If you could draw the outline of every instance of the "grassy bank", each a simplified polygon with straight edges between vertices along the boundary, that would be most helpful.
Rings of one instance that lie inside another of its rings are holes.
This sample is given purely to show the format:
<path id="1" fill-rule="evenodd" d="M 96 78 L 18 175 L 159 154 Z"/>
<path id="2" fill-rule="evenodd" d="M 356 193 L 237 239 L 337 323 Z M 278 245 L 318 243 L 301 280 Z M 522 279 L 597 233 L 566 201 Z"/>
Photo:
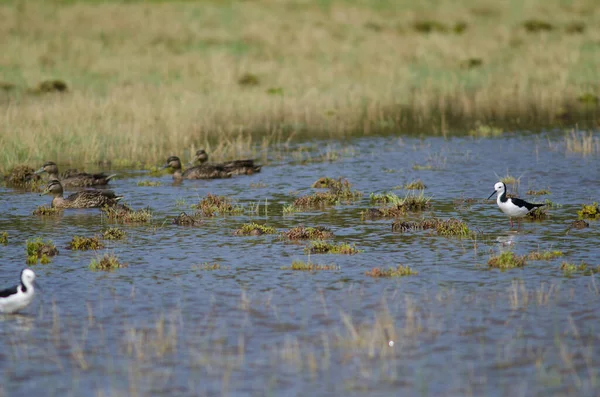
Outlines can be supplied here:
<path id="1" fill-rule="evenodd" d="M 201 146 L 212 151 L 213 159 L 251 153 L 254 148 L 300 136 L 344 136 L 399 131 L 406 132 L 447 133 L 455 129 L 467 129 L 478 123 L 509 125 L 594 124 L 598 108 L 597 66 L 600 62 L 600 9 L 594 0 L 581 0 L 577 4 L 556 0 L 360 1 L 300 1 L 112 2 L 5 1 L 0 7 L 0 33 L 4 39 L 0 67 L 0 170 L 21 162 L 40 163 L 46 160 L 76 163 L 104 160 L 163 161 L 168 154 L 188 156 Z M 60 79 L 68 85 L 68 92 L 49 93 L 37 84 L 47 79 Z"/>

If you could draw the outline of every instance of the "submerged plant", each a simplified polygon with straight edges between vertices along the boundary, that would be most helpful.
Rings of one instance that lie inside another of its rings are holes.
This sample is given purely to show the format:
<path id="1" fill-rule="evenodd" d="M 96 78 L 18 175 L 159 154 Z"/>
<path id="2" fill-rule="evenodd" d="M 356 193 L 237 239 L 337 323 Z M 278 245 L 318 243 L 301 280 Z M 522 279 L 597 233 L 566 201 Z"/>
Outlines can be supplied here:
<path id="1" fill-rule="evenodd" d="M 343 201 L 350 202 L 358 199 L 363 196 L 361 192 L 351 189 L 352 184 L 347 180 L 342 178 L 336 179 L 324 177 L 313 183 L 312 187 L 319 188 L 326 188 L 330 190 L 326 192 L 317 192 L 310 195 L 302 196 L 296 199 L 292 205 L 295 208 L 309 208 L 322 207 L 328 205 L 335 205 Z"/>
<path id="2" fill-rule="evenodd" d="M 311 241 L 309 245 L 304 249 L 305 253 L 312 254 L 336 254 L 353 255 L 364 251 L 355 248 L 355 243 L 351 245 L 347 243 L 334 244 L 321 240 L 317 240 L 315 241 Z"/>
<path id="3" fill-rule="evenodd" d="M 319 240 L 333 238 L 334 234 L 327 228 L 321 226 L 311 227 L 297 226 L 281 233 L 281 238 L 287 240 L 302 240 L 300 239 Z"/>
<path id="4" fill-rule="evenodd" d="M 321 177 L 310 186 L 313 188 L 331 188 L 335 187 L 339 185 L 341 186 L 341 184 L 340 180 L 337 180 L 333 178 L 327 177 Z"/>
<path id="5" fill-rule="evenodd" d="M 232 200 L 224 196 L 214 195 L 209 193 L 197 204 L 191 207 L 198 209 L 202 215 L 206 217 L 210 217 L 220 215 L 227 215 L 238 214 L 243 213 L 243 209 L 241 206 L 233 204 Z"/>
<path id="6" fill-rule="evenodd" d="M 89 265 L 89 268 L 94 271 L 102 270 L 103 271 L 111 271 L 120 268 L 127 267 L 127 264 L 123 263 L 119 261 L 118 257 L 113 254 L 105 253 L 102 257 L 98 257 L 92 260 Z"/>
<path id="7" fill-rule="evenodd" d="M 234 233 L 234 235 L 255 236 L 266 234 L 273 234 L 277 233 L 276 229 L 272 227 L 264 225 L 258 224 L 253 222 L 244 224 L 238 229 Z"/>
<path id="8" fill-rule="evenodd" d="M 41 216 L 48 216 L 57 215 L 61 213 L 62 213 L 62 209 L 54 207 L 41 205 L 41 206 L 36 207 L 32 214 L 34 215 Z"/>
<path id="9" fill-rule="evenodd" d="M 103 231 L 103 238 L 109 240 L 120 240 L 124 238 L 125 236 L 125 232 L 117 227 L 111 227 Z"/>
<path id="10" fill-rule="evenodd" d="M 287 204 L 289 205 L 285 205 L 282 207 L 282 211 L 284 215 L 290 215 L 300 211 L 300 209 L 292 204 Z"/>
<path id="11" fill-rule="evenodd" d="M 417 221 L 401 221 L 399 220 L 392 223 L 392 231 L 402 232 L 406 232 L 418 230 L 434 230 L 439 235 L 444 236 L 473 237 L 476 233 L 469 229 L 465 222 L 458 219 L 452 218 L 445 220 L 434 218 L 428 218 Z"/>
<path id="12" fill-rule="evenodd" d="M 552 251 L 538 251 L 530 252 L 526 257 L 527 260 L 550 260 L 557 257 L 563 256 L 563 252 L 559 250 L 556 250 Z"/>
<path id="13" fill-rule="evenodd" d="M 579 272 L 585 275 L 590 275 L 600 273 L 600 266 L 595 267 L 589 267 L 588 264 L 582 261 L 580 264 L 571 263 L 566 261 L 561 263 L 560 268 L 566 276 L 571 276 L 574 272 Z"/>
<path id="14" fill-rule="evenodd" d="M 153 187 L 157 187 L 161 186 L 161 182 L 159 181 L 142 180 L 137 182 L 137 186 Z"/>
<path id="15" fill-rule="evenodd" d="M 222 268 L 221 264 L 217 263 L 212 263 L 206 262 L 201 264 L 192 266 L 192 269 L 197 270 L 206 271 L 210 271 L 219 270 Z"/>
<path id="16" fill-rule="evenodd" d="M 39 258 L 41 264 L 46 264 L 50 262 L 50 258 L 48 257 L 54 256 L 60 253 L 51 240 L 47 240 L 45 241 L 40 238 L 35 239 L 26 241 L 27 264 L 36 264 Z"/>
<path id="17" fill-rule="evenodd" d="M 184 226 L 198 226 L 202 224 L 203 223 L 202 221 L 197 214 L 191 215 L 186 214 L 188 213 L 183 212 L 173 219 L 173 224 Z"/>
<path id="18" fill-rule="evenodd" d="M 124 223 L 145 223 L 149 222 L 152 218 L 152 214 L 149 208 L 146 208 L 138 210 L 134 210 L 125 205 L 119 204 L 111 207 L 107 206 L 102 208 L 103 213 L 107 216 L 108 219 L 114 221 Z"/>
<path id="19" fill-rule="evenodd" d="M 581 210 L 577 211 L 578 217 L 581 219 L 596 219 L 600 218 L 600 209 L 597 202 L 593 202 L 592 204 L 583 204 Z"/>
<path id="20" fill-rule="evenodd" d="M 473 129 L 469 130 L 468 134 L 475 137 L 484 138 L 495 137 L 503 135 L 503 130 L 500 128 L 485 124 L 477 122 Z"/>
<path id="21" fill-rule="evenodd" d="M 411 190 L 422 190 L 426 188 L 426 187 L 423 182 L 419 179 L 416 179 L 404 185 L 404 189 Z"/>
<path id="22" fill-rule="evenodd" d="M 7 185 L 15 187 L 25 188 L 32 191 L 41 191 L 43 187 L 44 183 L 40 175 L 36 174 L 34 169 L 26 165 L 17 165 L 10 169 L 5 176 L 5 180 Z"/>
<path id="23" fill-rule="evenodd" d="M 96 250 L 104 247 L 104 244 L 96 236 L 89 238 L 77 236 L 74 236 L 71 242 L 68 242 L 67 249 L 76 250 Z"/>
<path id="24" fill-rule="evenodd" d="M 8 243 L 8 232 L 4 231 L 2 232 L 0 232 L 0 244 L 5 245 Z"/>
<path id="25" fill-rule="evenodd" d="M 547 189 L 542 189 L 540 190 L 529 190 L 525 193 L 528 195 L 535 195 L 533 196 L 542 195 L 548 195 L 552 193 Z"/>
<path id="26" fill-rule="evenodd" d="M 388 269 L 384 269 L 377 267 L 365 272 L 365 275 L 376 278 L 404 277 L 405 276 L 415 275 L 419 274 L 408 266 L 398 265 L 396 268 L 390 267 Z"/>
<path id="27" fill-rule="evenodd" d="M 503 270 L 518 267 L 522 267 L 526 264 L 526 260 L 525 256 L 519 256 L 515 255 L 512 251 L 504 251 L 499 255 L 490 257 L 488 261 L 489 268 L 490 267 L 498 268 Z"/>
<path id="28" fill-rule="evenodd" d="M 340 270 L 340 267 L 334 264 L 314 264 L 309 261 L 305 262 L 297 260 L 294 260 L 291 265 L 292 266 L 286 267 L 281 267 L 281 270 L 309 271 L 313 272 L 315 271 Z"/>
<path id="29" fill-rule="evenodd" d="M 384 217 L 397 217 L 402 215 L 409 211 L 422 211 L 431 207 L 430 201 L 432 197 L 425 197 L 422 192 L 418 195 L 408 194 L 403 199 L 392 193 L 377 194 L 371 193 L 371 201 L 390 204 L 377 209 L 371 209 L 361 212 L 361 219 L 374 219 Z"/>

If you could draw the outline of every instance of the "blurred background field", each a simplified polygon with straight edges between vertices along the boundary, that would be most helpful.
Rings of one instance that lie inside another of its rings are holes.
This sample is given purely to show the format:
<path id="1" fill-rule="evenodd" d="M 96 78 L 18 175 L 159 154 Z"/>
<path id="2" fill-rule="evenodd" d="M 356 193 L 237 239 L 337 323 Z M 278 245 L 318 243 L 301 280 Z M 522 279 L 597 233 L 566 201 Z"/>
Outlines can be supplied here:
<path id="1" fill-rule="evenodd" d="M 0 147 L 0 171 L 20 163 L 40 163 L 47 160 L 76 164 L 111 160 L 124 165 L 130 162 L 160 162 L 173 153 L 187 157 L 201 146 L 211 151 L 214 160 L 266 151 L 274 144 L 315 137 L 341 138 L 371 134 L 460 134 L 478 126 L 527 129 L 550 127 L 597 126 L 600 52 L 600 8 L 595 0 L 569 1 L 562 0 L 316 1 L 277 1 L 273 0 L 174 2 L 124 2 L 27 0 L 0 3 Z"/>

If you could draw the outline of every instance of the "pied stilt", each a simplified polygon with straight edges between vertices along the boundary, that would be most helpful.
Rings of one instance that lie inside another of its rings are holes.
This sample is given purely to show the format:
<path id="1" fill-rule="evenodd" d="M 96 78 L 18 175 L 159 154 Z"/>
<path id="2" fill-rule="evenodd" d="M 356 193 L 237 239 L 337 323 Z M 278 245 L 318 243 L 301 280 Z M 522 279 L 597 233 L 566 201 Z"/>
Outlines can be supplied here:
<path id="1" fill-rule="evenodd" d="M 24 308 L 30 304 L 34 297 L 35 291 L 33 283 L 35 279 L 35 273 L 30 269 L 26 268 L 21 271 L 20 284 L 11 288 L 8 288 L 0 291 L 0 313 L 14 313 Z"/>
<path id="2" fill-rule="evenodd" d="M 503 182 L 497 182 L 494 187 L 494 192 L 487 198 L 489 199 L 495 194 L 497 194 L 497 204 L 504 213 L 509 216 L 511 227 L 513 227 L 513 222 L 512 218 L 517 218 L 520 226 L 520 218 L 524 216 L 534 209 L 546 205 L 544 204 L 536 204 L 530 203 L 518 198 L 507 198 L 506 187 Z"/>

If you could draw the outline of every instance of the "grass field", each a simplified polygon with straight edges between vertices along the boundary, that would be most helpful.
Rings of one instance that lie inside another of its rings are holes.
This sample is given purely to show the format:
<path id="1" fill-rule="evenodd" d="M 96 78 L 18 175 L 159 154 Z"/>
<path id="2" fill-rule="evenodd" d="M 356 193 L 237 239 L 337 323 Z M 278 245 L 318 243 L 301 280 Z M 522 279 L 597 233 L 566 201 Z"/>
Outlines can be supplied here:
<path id="1" fill-rule="evenodd" d="M 45 160 L 74 164 L 109 160 L 122 162 L 160 162 L 173 153 L 188 158 L 199 146 L 211 151 L 214 159 L 253 154 L 259 148 L 296 138 L 319 136 L 339 137 L 390 132 L 441 134 L 470 128 L 477 123 L 510 127 L 565 125 L 595 126 L 598 109 L 600 49 L 600 8 L 595 0 L 503 0 L 374 1 L 360 0 L 281 1 L 125 2 L 31 0 L 0 2 L 0 33 L 3 37 L 0 70 L 0 171 L 22 162 L 38 166 Z M 39 83 L 57 79 L 66 82 L 69 91 L 57 93 Z"/>

